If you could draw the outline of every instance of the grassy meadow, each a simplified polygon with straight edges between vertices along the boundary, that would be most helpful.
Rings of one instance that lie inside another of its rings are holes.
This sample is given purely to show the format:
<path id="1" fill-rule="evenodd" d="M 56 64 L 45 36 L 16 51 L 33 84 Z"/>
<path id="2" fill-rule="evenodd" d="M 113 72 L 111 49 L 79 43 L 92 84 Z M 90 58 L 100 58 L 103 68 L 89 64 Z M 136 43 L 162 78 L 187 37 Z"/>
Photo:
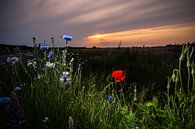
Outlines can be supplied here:
<path id="1" fill-rule="evenodd" d="M 76 48 L 53 49 L 43 45 L 41 48 L 36 47 L 31 51 L 33 55 L 23 55 L 21 51 L 16 54 L 16 58 L 10 57 L 5 64 L 1 66 L 0 77 L 0 124 L 3 129 L 89 129 L 142 129 L 158 128 L 162 129 L 166 128 L 173 129 L 192 129 L 195 125 L 195 62 L 194 45 L 187 44 L 182 46 L 178 45 L 164 47 L 140 48 L 136 47 L 128 48 Z M 113 72 L 121 70 L 123 75 L 115 77 Z"/>

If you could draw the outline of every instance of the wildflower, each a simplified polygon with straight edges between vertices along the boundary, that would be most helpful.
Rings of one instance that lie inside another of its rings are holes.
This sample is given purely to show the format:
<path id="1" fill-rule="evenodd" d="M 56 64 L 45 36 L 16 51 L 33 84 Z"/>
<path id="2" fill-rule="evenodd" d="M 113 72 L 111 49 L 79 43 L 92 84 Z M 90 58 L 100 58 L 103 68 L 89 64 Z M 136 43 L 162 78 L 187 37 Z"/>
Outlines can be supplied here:
<path id="1" fill-rule="evenodd" d="M 65 76 L 68 76 L 69 74 L 69 72 L 67 71 L 62 73 L 64 77 Z"/>
<path id="2" fill-rule="evenodd" d="M 45 128 L 47 129 L 48 127 L 49 118 L 47 117 L 45 117 L 42 121 Z"/>
<path id="3" fill-rule="evenodd" d="M 63 39 L 67 41 L 65 42 L 71 41 L 72 40 L 72 36 L 71 36 L 67 34 L 65 34 L 64 36 L 63 34 Z"/>
<path id="4" fill-rule="evenodd" d="M 48 59 L 50 59 L 54 57 L 54 55 L 53 51 L 49 51 L 48 56 L 47 54 Z"/>
<path id="5" fill-rule="evenodd" d="M 8 97 L 0 97 L 0 104 L 8 104 L 10 102 L 10 98 Z"/>
<path id="6" fill-rule="evenodd" d="M 45 123 L 49 121 L 49 119 L 50 118 L 46 117 L 41 121 Z"/>
<path id="7" fill-rule="evenodd" d="M 11 63 L 12 61 L 12 57 L 7 57 L 7 63 Z"/>
<path id="8" fill-rule="evenodd" d="M 62 77 L 65 81 L 69 76 L 69 72 L 63 72 L 62 75 Z"/>
<path id="9" fill-rule="evenodd" d="M 37 76 L 37 79 L 41 79 L 42 77 L 39 73 Z"/>
<path id="10" fill-rule="evenodd" d="M 19 62 L 19 58 L 10 56 L 11 57 L 7 57 L 7 63 L 14 64 L 18 62 Z"/>
<path id="11" fill-rule="evenodd" d="M 112 78 L 114 78 L 116 82 L 120 82 L 125 81 L 123 80 L 127 77 L 123 74 L 123 71 L 121 70 L 116 70 L 112 72 Z"/>
<path id="12" fill-rule="evenodd" d="M 54 68 L 56 64 L 55 63 L 47 62 L 46 61 L 46 66 L 49 68 Z"/>
<path id="13" fill-rule="evenodd" d="M 106 98 L 110 101 L 114 100 L 112 99 L 114 98 L 110 95 Z"/>
<path id="14" fill-rule="evenodd" d="M 21 90 L 21 87 L 20 86 L 16 86 L 15 89 L 16 93 L 17 92 Z"/>
<path id="15" fill-rule="evenodd" d="M 49 45 L 45 43 L 41 45 L 40 49 L 43 50 L 48 50 L 49 49 Z"/>
<path id="16" fill-rule="evenodd" d="M 64 78 L 62 77 L 60 77 L 60 81 L 63 82 L 64 80 Z"/>
<path id="17" fill-rule="evenodd" d="M 27 62 L 27 66 L 31 66 L 35 67 L 36 65 L 36 61 L 30 60 L 28 61 Z"/>
<path id="18" fill-rule="evenodd" d="M 63 72 L 60 78 L 60 81 L 67 83 L 70 83 L 71 79 L 69 76 L 69 72 L 65 71 L 67 72 Z"/>

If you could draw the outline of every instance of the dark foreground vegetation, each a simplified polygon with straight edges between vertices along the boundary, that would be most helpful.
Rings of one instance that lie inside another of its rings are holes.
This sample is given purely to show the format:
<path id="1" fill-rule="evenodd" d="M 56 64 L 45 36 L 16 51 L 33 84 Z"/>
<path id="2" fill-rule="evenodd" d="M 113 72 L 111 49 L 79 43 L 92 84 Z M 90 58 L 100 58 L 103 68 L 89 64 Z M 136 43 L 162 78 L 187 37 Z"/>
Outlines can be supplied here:
<path id="1" fill-rule="evenodd" d="M 20 128 L 41 129 L 45 128 L 56 129 L 66 129 L 70 128 L 87 129 L 120 129 L 143 128 L 193 128 L 195 124 L 195 67 L 194 62 L 195 58 L 194 49 L 194 44 L 189 45 L 169 45 L 165 47 L 141 48 L 136 47 L 130 48 L 81 48 L 55 49 L 51 48 L 39 50 L 38 48 L 25 50 L 18 50 L 13 54 L 19 55 L 19 59 L 16 63 L 5 62 L 0 68 L 0 97 L 8 97 L 0 107 L 0 123 L 3 128 Z M 123 70 L 125 77 L 124 81 L 117 81 L 112 77 L 112 72 L 116 70 Z M 22 53 L 32 52 L 33 55 L 29 56 Z M 50 50 L 54 53 L 49 59 Z M 29 63 L 30 59 L 33 63 Z"/>

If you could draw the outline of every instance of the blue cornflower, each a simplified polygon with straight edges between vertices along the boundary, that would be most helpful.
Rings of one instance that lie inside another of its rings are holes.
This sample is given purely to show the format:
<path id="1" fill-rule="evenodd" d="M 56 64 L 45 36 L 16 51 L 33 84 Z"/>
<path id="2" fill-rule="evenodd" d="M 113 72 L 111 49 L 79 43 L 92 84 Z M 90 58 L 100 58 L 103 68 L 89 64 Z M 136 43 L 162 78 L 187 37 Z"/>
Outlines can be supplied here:
<path id="1" fill-rule="evenodd" d="M 48 56 L 47 54 L 48 59 L 50 59 L 54 57 L 54 55 L 53 51 L 49 51 Z"/>
<path id="2" fill-rule="evenodd" d="M 8 97 L 0 97 L 0 104 L 8 104 L 10 102 L 10 98 Z"/>
<path id="3" fill-rule="evenodd" d="M 108 95 L 107 99 L 110 101 L 114 100 L 112 99 L 114 98 L 110 95 Z"/>
<path id="4" fill-rule="evenodd" d="M 21 87 L 20 86 L 16 86 L 15 89 L 16 93 L 17 92 L 21 90 Z"/>
<path id="5" fill-rule="evenodd" d="M 63 34 L 63 39 L 67 41 L 71 41 L 72 40 L 72 36 L 71 36 L 67 34 L 65 34 L 64 36 Z"/>
<path id="6" fill-rule="evenodd" d="M 40 49 L 43 50 L 48 50 L 49 49 L 49 45 L 45 43 L 41 45 Z"/>
<path id="7" fill-rule="evenodd" d="M 28 60 L 27 62 L 27 66 L 31 66 L 35 67 L 37 63 L 37 62 L 32 60 Z"/>
<path id="8" fill-rule="evenodd" d="M 7 58 L 7 63 L 11 64 L 15 64 L 15 63 L 19 62 L 19 58 L 17 57 L 10 56 L 8 57 Z"/>
<path id="9" fill-rule="evenodd" d="M 65 71 L 67 72 L 63 72 L 60 78 L 60 81 L 65 82 L 67 84 L 71 82 L 71 78 L 69 76 L 69 72 Z"/>

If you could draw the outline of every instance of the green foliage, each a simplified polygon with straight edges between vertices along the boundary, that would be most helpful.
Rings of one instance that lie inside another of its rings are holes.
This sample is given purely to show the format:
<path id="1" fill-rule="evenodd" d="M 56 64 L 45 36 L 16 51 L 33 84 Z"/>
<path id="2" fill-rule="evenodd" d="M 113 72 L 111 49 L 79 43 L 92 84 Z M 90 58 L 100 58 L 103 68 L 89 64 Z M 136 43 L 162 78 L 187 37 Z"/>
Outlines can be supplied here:
<path id="1" fill-rule="evenodd" d="M 146 128 L 144 129 L 153 128 L 191 128 L 195 127 L 195 84 L 194 73 L 195 69 L 193 48 L 187 45 L 183 47 L 181 55 L 179 59 L 179 68 L 173 70 L 172 75 L 168 79 L 167 88 L 162 102 L 162 96 L 153 95 L 151 89 L 148 88 L 143 90 L 143 93 L 139 93 L 136 84 L 126 82 L 122 85 L 131 85 L 129 94 L 124 94 L 122 91 L 118 92 L 113 88 L 114 83 L 107 78 L 108 81 L 99 83 L 102 88 L 97 87 L 97 77 L 92 75 L 84 76 L 82 71 L 77 69 L 76 64 L 76 60 L 69 57 L 66 48 L 64 53 L 57 51 L 55 59 L 49 60 L 58 63 L 54 68 L 49 68 L 43 72 L 32 72 L 32 68 L 21 62 L 19 64 L 11 66 L 12 71 L 14 71 L 14 75 L 13 84 L 17 83 L 22 84 L 21 94 L 17 94 L 19 99 L 20 97 L 21 105 L 23 109 L 27 120 L 28 129 L 42 129 L 46 128 L 51 129 L 67 129 L 74 126 L 77 129 L 123 129 Z M 40 55 L 38 54 L 35 59 L 39 64 L 35 67 L 38 69 L 45 67 L 46 59 L 42 59 Z M 68 83 L 60 81 L 60 77 L 64 71 L 68 71 L 70 79 Z M 151 91 L 150 98 L 146 102 L 143 98 Z M 109 100 L 107 95 L 112 95 L 113 99 Z M 115 60 L 113 56 L 110 60 L 111 62 Z M 40 53 L 42 53 L 36 49 L 35 53 Z M 188 75 L 186 80 L 185 78 L 184 75 Z"/>
<path id="2" fill-rule="evenodd" d="M 171 118 L 173 122 L 178 128 L 193 128 L 195 125 L 194 113 L 195 95 L 195 90 L 194 75 L 193 70 L 194 72 L 194 66 L 193 68 L 194 62 L 194 48 L 189 46 L 190 45 L 184 45 L 182 51 L 181 55 L 179 59 L 179 69 L 174 69 L 173 72 L 172 77 L 168 79 L 167 92 L 167 103 L 165 109 L 165 110 L 170 111 L 171 111 L 172 116 L 169 115 Z M 187 69 L 187 81 L 184 80 L 182 72 L 185 72 L 183 67 L 186 67 Z M 171 95 L 170 90 L 173 89 L 174 89 L 174 91 Z M 185 62 L 183 61 L 186 61 L 186 65 L 181 65 Z M 185 81 L 187 83 L 182 83 Z"/>

